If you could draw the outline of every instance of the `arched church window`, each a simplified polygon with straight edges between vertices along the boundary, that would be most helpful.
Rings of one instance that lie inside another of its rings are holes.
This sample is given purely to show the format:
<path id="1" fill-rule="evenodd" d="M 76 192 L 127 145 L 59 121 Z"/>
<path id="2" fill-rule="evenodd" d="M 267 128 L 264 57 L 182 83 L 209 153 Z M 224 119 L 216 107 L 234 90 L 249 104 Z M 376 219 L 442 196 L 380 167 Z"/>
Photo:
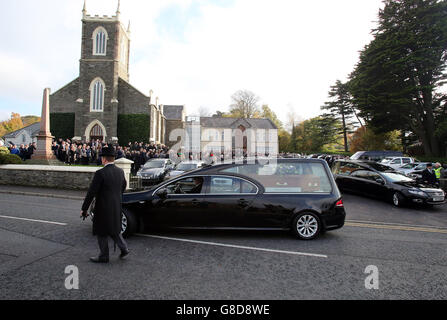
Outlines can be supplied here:
<path id="1" fill-rule="evenodd" d="M 101 79 L 97 78 L 92 83 L 91 88 L 90 86 L 91 96 L 91 112 L 102 112 L 104 109 L 104 97 L 105 87 L 104 83 Z"/>
<path id="2" fill-rule="evenodd" d="M 99 27 L 94 31 L 93 36 L 93 54 L 96 55 L 106 55 L 107 43 L 108 37 L 107 33 L 105 29 L 101 27 Z"/>

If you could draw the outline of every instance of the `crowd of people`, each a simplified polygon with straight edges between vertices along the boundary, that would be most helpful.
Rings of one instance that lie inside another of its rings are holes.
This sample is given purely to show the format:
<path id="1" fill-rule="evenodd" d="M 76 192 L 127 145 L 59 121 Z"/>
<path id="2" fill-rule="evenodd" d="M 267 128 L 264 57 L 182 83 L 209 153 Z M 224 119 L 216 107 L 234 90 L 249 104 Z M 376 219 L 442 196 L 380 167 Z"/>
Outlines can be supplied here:
<path id="1" fill-rule="evenodd" d="M 156 158 L 168 158 L 168 148 L 164 145 L 152 143 L 134 142 L 124 146 L 109 144 L 96 139 L 86 142 L 78 142 L 67 140 L 58 139 L 57 141 L 53 141 L 52 150 L 57 159 L 69 165 L 101 165 L 101 150 L 106 147 L 113 146 L 116 151 L 116 159 L 126 158 L 134 162 L 133 169 L 132 171 L 138 171 L 141 166 L 145 164 L 148 160 Z"/>
<path id="2" fill-rule="evenodd" d="M 10 144 L 8 150 L 9 148 L 10 153 L 18 156 L 24 161 L 31 159 L 31 158 L 34 153 L 36 149 L 36 142 L 29 144 L 21 144 L 19 148 L 18 146 L 14 144 Z"/>

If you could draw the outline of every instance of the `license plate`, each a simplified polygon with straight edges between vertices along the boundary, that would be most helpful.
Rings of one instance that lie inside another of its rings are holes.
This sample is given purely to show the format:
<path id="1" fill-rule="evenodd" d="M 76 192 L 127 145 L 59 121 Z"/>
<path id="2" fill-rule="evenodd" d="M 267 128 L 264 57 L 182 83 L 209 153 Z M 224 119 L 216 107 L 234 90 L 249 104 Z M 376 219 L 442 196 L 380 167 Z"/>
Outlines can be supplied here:
<path id="1" fill-rule="evenodd" d="M 435 202 L 440 202 L 444 201 L 444 197 L 434 197 L 433 200 Z"/>

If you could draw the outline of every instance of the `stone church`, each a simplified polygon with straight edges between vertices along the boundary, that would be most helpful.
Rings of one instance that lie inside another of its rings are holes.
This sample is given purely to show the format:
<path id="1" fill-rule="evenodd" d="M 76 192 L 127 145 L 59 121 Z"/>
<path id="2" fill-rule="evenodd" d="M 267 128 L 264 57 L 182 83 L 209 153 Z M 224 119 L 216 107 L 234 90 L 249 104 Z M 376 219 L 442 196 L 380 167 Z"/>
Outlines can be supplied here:
<path id="1" fill-rule="evenodd" d="M 184 105 L 160 105 L 157 97 L 154 97 L 152 91 L 147 95 L 140 92 L 129 83 L 130 29 L 124 27 L 120 20 L 120 1 L 115 15 L 111 16 L 88 15 L 85 0 L 82 15 L 82 38 L 79 77 L 74 80 L 50 96 L 50 115 L 51 133 L 57 138 L 70 139 L 76 141 L 88 141 L 94 139 L 125 145 L 129 142 L 151 142 L 164 144 L 170 147 L 176 144 L 177 139 L 170 141 L 170 133 L 177 129 L 194 132 L 191 137 L 194 141 L 186 143 L 185 147 L 191 143 L 207 152 L 225 150 L 220 146 L 228 143 L 230 150 L 235 148 L 235 132 L 239 129 L 243 132 L 244 150 L 252 149 L 259 153 L 278 153 L 278 136 L 276 126 L 268 119 L 240 119 L 198 118 L 198 121 L 187 121 Z M 260 138 L 248 143 L 248 130 Z"/>
<path id="2" fill-rule="evenodd" d="M 142 141 L 160 143 L 165 143 L 166 129 L 166 118 L 164 114 L 164 106 L 159 104 L 158 98 L 153 97 L 152 90 L 148 96 L 140 92 L 129 83 L 129 66 L 130 32 L 129 27 L 125 28 L 120 20 L 120 5 L 119 0 L 116 15 L 110 16 L 88 15 L 85 1 L 82 16 L 82 39 L 79 77 L 74 80 L 50 96 L 50 107 L 51 133 L 58 138 L 71 139 L 77 141 L 88 141 L 92 139 L 100 139 L 106 142 L 118 142 L 122 144 L 132 141 Z"/>

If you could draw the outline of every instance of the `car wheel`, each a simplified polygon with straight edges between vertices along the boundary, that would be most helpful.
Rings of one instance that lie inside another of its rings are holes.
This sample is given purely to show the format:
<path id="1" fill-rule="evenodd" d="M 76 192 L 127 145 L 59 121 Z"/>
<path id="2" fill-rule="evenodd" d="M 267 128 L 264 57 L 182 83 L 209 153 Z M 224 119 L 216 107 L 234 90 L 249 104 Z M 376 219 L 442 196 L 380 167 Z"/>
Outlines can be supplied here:
<path id="1" fill-rule="evenodd" d="M 321 230 L 321 223 L 319 218 L 315 213 L 305 212 L 307 213 L 302 213 L 297 216 L 293 221 L 292 229 L 294 233 L 299 239 L 306 240 L 311 240 L 316 238 L 320 234 Z"/>
<path id="2" fill-rule="evenodd" d="M 393 205 L 397 207 L 401 207 L 402 206 L 404 202 L 404 198 L 399 192 L 395 192 L 392 197 L 392 199 Z"/>
<path id="3" fill-rule="evenodd" d="M 138 224 L 135 214 L 128 210 L 123 210 L 122 218 L 121 223 L 121 234 L 122 234 L 124 238 L 128 238 L 138 230 Z"/>

